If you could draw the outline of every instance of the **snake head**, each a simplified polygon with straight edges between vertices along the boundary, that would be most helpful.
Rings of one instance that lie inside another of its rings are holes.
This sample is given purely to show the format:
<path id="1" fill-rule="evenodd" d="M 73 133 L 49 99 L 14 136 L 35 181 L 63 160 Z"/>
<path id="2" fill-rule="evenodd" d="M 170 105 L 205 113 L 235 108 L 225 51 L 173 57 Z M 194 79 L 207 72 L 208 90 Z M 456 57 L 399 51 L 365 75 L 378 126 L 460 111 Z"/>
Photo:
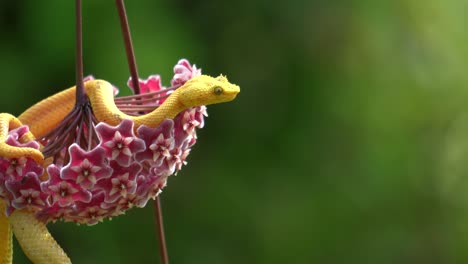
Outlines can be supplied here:
<path id="1" fill-rule="evenodd" d="M 206 75 L 202 75 L 193 78 L 188 81 L 181 87 L 174 92 L 179 93 L 178 98 L 185 108 L 227 102 L 234 100 L 240 90 L 239 86 L 229 83 L 226 77 L 221 75 L 215 78 Z"/>

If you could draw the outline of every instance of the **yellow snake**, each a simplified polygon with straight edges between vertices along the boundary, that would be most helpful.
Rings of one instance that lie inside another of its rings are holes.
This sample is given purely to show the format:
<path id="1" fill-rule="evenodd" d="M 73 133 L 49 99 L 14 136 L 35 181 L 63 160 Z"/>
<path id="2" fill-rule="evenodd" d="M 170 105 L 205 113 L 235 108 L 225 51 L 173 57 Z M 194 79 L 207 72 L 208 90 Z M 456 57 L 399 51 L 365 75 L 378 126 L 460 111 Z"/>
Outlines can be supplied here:
<path id="1" fill-rule="evenodd" d="M 85 83 L 85 92 L 89 99 L 94 113 L 98 121 L 114 126 L 119 124 L 123 119 L 130 119 L 134 121 L 136 129 L 141 125 L 156 127 L 166 118 L 173 118 L 182 111 L 191 107 L 227 102 L 233 100 L 240 91 L 238 86 L 230 83 L 223 75 L 216 78 L 204 75 L 193 78 L 177 89 L 166 99 L 162 105 L 150 113 L 139 116 L 130 116 L 119 110 L 115 104 L 112 85 L 106 81 L 100 80 L 89 81 Z M 40 151 L 32 148 L 20 148 L 5 144 L 9 130 L 16 128 L 23 124 L 29 126 L 30 131 L 20 139 L 25 142 L 32 140 L 37 136 L 41 136 L 55 128 L 75 106 L 75 86 L 43 100 L 28 109 L 17 118 L 9 114 L 0 113 L 0 157 L 11 158 L 30 157 L 40 164 L 44 163 L 44 157 Z M 0 217 L 0 264 L 12 263 L 12 250 L 10 225 L 16 237 L 24 252 L 33 263 L 72 263 L 47 230 L 45 224 L 37 220 L 32 212 L 25 210 L 16 210 L 8 218 L 1 212 Z M 4 211 L 6 205 L 0 201 L 0 210 Z"/>

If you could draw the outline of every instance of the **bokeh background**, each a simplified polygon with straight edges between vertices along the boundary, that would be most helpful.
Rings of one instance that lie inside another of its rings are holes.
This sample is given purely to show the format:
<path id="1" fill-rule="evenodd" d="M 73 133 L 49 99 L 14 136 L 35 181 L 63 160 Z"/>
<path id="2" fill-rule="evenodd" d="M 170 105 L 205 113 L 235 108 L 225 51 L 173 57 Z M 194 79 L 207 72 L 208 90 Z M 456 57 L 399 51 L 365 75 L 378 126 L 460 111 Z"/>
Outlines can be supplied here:
<path id="1" fill-rule="evenodd" d="M 468 263 L 468 50 L 468 2 L 460 0 L 405 0 L 381 1 L 297 0 L 285 1 L 241 0 L 235 1 L 142 0 L 126 2 L 141 78 L 159 72 L 167 86 L 172 76 L 172 67 L 181 58 L 187 58 L 209 75 L 227 74 L 231 81 L 241 86 L 241 93 L 233 103 L 209 107 L 206 127 L 199 132 L 199 140 L 189 157 L 189 164 L 178 176 L 171 178 L 162 196 L 169 253 L 173 263 Z M 0 72 L 1 84 L 0 111 L 18 115 L 33 103 L 74 84 L 74 2 L 60 0 L 0 1 Z M 145 208 L 131 210 L 127 214 L 91 227 L 65 223 L 49 224 L 50 230 L 75 263 L 159 263 L 152 204 Z M 114 1 L 83 1 L 85 72 L 110 81 L 128 94 L 125 84 L 129 75 Z M 15 263 L 29 263 L 16 243 Z"/>

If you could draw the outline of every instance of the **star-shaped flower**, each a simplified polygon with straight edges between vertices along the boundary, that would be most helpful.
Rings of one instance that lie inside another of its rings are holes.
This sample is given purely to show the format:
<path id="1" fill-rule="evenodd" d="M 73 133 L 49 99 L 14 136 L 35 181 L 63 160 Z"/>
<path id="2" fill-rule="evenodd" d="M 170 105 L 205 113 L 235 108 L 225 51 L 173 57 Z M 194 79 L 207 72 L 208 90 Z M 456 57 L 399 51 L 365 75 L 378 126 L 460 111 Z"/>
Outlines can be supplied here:
<path id="1" fill-rule="evenodd" d="M 125 119 L 116 127 L 110 126 L 104 123 L 101 123 L 96 126 L 96 131 L 98 134 L 101 141 L 100 145 L 106 152 L 108 156 L 112 160 L 117 161 L 120 165 L 124 166 L 128 166 L 134 154 L 138 153 L 144 150 L 145 146 L 144 141 L 136 137 L 133 131 L 133 121 Z"/>
<path id="2" fill-rule="evenodd" d="M 105 160 L 105 155 L 106 151 L 101 147 L 98 146 L 90 151 L 85 151 L 76 144 L 72 144 L 69 149 L 70 161 L 62 170 L 61 177 L 64 180 L 71 180 L 80 185 L 85 189 L 91 189 L 101 179 L 110 177 L 112 173 L 112 169 Z"/>
<path id="3" fill-rule="evenodd" d="M 29 159 L 25 157 L 22 157 L 18 158 L 6 158 L 1 161 L 2 167 L 6 167 L 5 173 L 11 177 L 11 178 L 15 179 L 19 177 L 23 176 L 23 172 L 26 166 L 28 160 Z"/>
<path id="4" fill-rule="evenodd" d="M 17 209 L 21 209 L 26 207 L 38 209 L 48 205 L 47 198 L 48 200 L 48 195 L 42 192 L 40 186 L 40 182 L 36 173 L 30 172 L 23 176 L 21 180 L 7 180 L 5 185 L 8 191 L 13 195 L 13 199 L 11 202 L 12 206 Z"/>
<path id="5" fill-rule="evenodd" d="M 194 65 L 192 66 L 189 61 L 185 59 L 180 59 L 174 68 L 174 76 L 170 83 L 173 85 L 182 85 L 189 80 L 194 77 L 201 75 L 201 69 L 196 69 L 198 68 Z"/>
<path id="6" fill-rule="evenodd" d="M 6 188 L 5 184 L 6 180 L 4 173 L 1 173 L 0 171 L 0 198 L 9 198 L 8 200 L 12 198 L 13 197 L 9 195 L 11 195 Z"/>
<path id="7" fill-rule="evenodd" d="M 207 108 L 207 107 L 203 105 L 195 108 L 196 115 L 195 113 L 195 118 L 199 123 L 198 129 L 199 128 L 203 128 L 204 126 L 204 117 L 208 117 Z"/>
<path id="8" fill-rule="evenodd" d="M 97 188 L 102 188 L 105 192 L 105 203 L 114 203 L 118 199 L 123 197 L 124 199 L 129 194 L 135 193 L 137 186 L 136 178 L 138 173 L 141 171 L 142 166 L 137 163 L 133 163 L 126 167 L 121 166 L 116 162 L 112 161 L 111 166 L 113 169 L 113 173 L 112 178 L 107 179 L 103 180 L 98 184 Z"/>
<path id="9" fill-rule="evenodd" d="M 179 158 L 178 162 L 177 162 L 175 167 L 176 171 L 175 174 L 182 169 L 182 166 L 187 165 L 188 162 L 186 160 L 188 156 L 190 153 L 191 149 L 187 148 L 182 151 L 182 153 Z"/>
<path id="10" fill-rule="evenodd" d="M 109 212 L 102 207 L 104 200 L 105 195 L 103 191 L 94 194 L 92 199 L 89 203 L 77 202 L 76 209 L 76 214 L 69 218 L 78 223 L 85 223 L 89 225 L 94 225 L 103 220 L 103 218 L 107 216 Z"/>
<path id="11" fill-rule="evenodd" d="M 204 117 L 203 109 L 194 108 L 190 108 L 178 114 L 174 119 L 174 132 L 175 146 L 180 146 L 184 145 L 184 149 L 185 148 L 193 146 L 196 142 L 197 138 L 196 129 L 201 128 L 204 124 L 203 115 Z"/>
<path id="12" fill-rule="evenodd" d="M 107 203 L 102 203 L 102 207 L 110 212 L 112 217 L 124 214 L 127 210 L 133 208 L 135 205 L 135 201 L 140 197 L 136 194 L 129 194 L 124 198 L 122 198 L 111 204 Z"/>
<path id="13" fill-rule="evenodd" d="M 53 164 L 47 168 L 47 172 L 50 178 L 46 181 L 41 183 L 41 190 L 45 193 L 51 195 L 52 199 L 52 205 L 57 203 L 61 207 L 65 207 L 69 206 L 73 204 L 77 201 L 88 202 L 91 200 L 91 192 L 84 189 L 80 185 L 73 181 L 69 180 L 63 180 L 60 176 L 60 169 Z"/>
<path id="14" fill-rule="evenodd" d="M 136 193 L 138 198 L 134 200 L 134 205 L 141 208 L 144 207 L 149 199 L 153 199 L 163 191 L 161 190 L 165 187 L 167 178 L 171 174 L 161 174 L 157 176 L 144 177 L 140 176 L 138 179 L 138 187 Z"/>
<path id="15" fill-rule="evenodd" d="M 162 91 L 166 89 L 161 83 L 161 79 L 160 75 L 151 75 L 146 79 L 139 79 L 139 83 L 140 93 L 142 94 L 154 92 L 158 92 Z M 133 82 L 131 76 L 126 84 L 134 91 Z M 156 102 L 159 103 L 163 103 L 161 102 Z"/>
<path id="16" fill-rule="evenodd" d="M 157 166 L 163 162 L 163 160 L 170 157 L 170 152 L 174 146 L 173 129 L 174 124 L 173 120 L 169 119 L 165 119 L 158 127 L 154 128 L 150 128 L 146 126 L 140 126 L 137 131 L 140 138 L 145 142 L 146 148 L 143 152 L 136 154 L 136 160 L 141 162 L 147 160 L 151 161 L 152 166 Z"/>
<path id="17" fill-rule="evenodd" d="M 8 137 L 6 141 L 7 144 L 12 146 L 19 147 L 27 147 L 37 149 L 39 149 L 40 146 L 38 142 L 34 141 L 23 142 L 22 138 L 25 134 L 29 132 L 29 128 L 26 126 L 22 125 L 15 129 L 9 131 L 8 133 Z"/>
<path id="18" fill-rule="evenodd" d="M 55 204 L 51 206 L 47 207 L 46 207 L 36 213 L 36 217 L 43 222 L 47 223 L 47 222 L 51 221 L 55 222 L 60 219 L 68 221 L 74 221 L 70 219 L 69 220 L 69 216 L 74 214 L 75 210 L 73 206 L 62 207 L 58 205 L 58 203 Z"/>
<path id="19" fill-rule="evenodd" d="M 11 158 L 4 158 L 0 157 L 0 172 L 4 174 L 8 179 L 20 179 L 21 177 L 29 172 L 32 172 L 38 175 L 42 175 L 43 171 L 44 171 L 42 167 L 33 160 L 27 157 Z M 20 141 L 23 136 L 30 130 L 25 126 L 21 126 L 17 128 L 10 131 L 8 136 L 6 140 L 6 144 L 14 147 L 23 148 L 28 148 L 39 149 L 39 144 L 35 141 L 31 141 L 24 143 Z"/>
<path id="20" fill-rule="evenodd" d="M 190 135 L 196 138 L 195 128 L 199 127 L 201 123 L 196 119 L 196 112 L 194 108 L 192 111 L 185 111 L 183 115 L 182 121 L 182 127 L 185 132 Z"/>

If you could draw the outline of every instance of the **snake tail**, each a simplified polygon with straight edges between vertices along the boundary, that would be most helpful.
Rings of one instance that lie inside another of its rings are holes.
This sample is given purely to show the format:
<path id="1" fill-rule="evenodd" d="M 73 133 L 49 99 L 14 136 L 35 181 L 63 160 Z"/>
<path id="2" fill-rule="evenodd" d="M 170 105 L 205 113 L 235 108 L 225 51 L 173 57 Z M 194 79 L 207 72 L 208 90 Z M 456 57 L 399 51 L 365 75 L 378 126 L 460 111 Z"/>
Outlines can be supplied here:
<path id="1" fill-rule="evenodd" d="M 54 239 L 48 231 L 45 224 L 36 219 L 33 213 L 23 210 L 16 210 L 10 215 L 9 220 L 16 238 L 27 257 L 34 263 L 41 263 L 62 264 L 71 263 L 71 261 L 66 254 Z"/>
<path id="2" fill-rule="evenodd" d="M 4 212 L 5 212 L 5 203 L 2 201 L 0 201 L 0 264 L 11 264 L 13 259 L 13 255 L 12 232 L 8 219 Z"/>

